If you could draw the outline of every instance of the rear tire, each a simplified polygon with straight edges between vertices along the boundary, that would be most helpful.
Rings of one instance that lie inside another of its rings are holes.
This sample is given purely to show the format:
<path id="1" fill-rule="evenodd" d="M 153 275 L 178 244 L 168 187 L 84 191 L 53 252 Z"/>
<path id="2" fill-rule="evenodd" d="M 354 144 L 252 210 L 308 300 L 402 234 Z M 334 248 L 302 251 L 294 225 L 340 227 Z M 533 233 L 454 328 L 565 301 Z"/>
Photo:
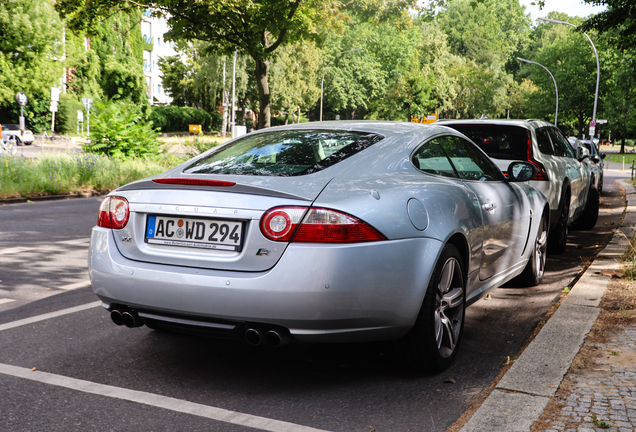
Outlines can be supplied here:
<path id="1" fill-rule="evenodd" d="M 560 254 L 564 252 L 566 248 L 568 232 L 569 213 L 570 205 L 570 196 L 568 192 L 564 197 L 557 225 L 550 232 L 548 238 L 548 252 L 555 254 Z"/>
<path id="2" fill-rule="evenodd" d="M 401 339 L 387 343 L 387 354 L 397 366 L 406 367 L 420 372 L 437 373 L 448 368 L 453 362 L 458 350 L 462 335 L 465 313 L 466 281 L 463 261 L 459 252 L 455 246 L 449 244 L 445 246 L 435 266 L 419 313 L 415 323 L 411 330 Z"/>
<path id="3" fill-rule="evenodd" d="M 523 271 L 514 281 L 525 287 L 530 287 L 538 285 L 541 283 L 545 270 L 548 233 L 548 224 L 547 217 L 544 215 L 541 220 L 538 233 L 534 243 L 533 250 L 530 259 Z"/>
<path id="4" fill-rule="evenodd" d="M 583 212 L 581 216 L 573 223 L 573 227 L 577 229 L 586 230 L 590 230 L 595 226 L 598 219 L 599 209 L 599 192 L 595 188 L 591 187 L 589 192 L 587 201 Z"/>

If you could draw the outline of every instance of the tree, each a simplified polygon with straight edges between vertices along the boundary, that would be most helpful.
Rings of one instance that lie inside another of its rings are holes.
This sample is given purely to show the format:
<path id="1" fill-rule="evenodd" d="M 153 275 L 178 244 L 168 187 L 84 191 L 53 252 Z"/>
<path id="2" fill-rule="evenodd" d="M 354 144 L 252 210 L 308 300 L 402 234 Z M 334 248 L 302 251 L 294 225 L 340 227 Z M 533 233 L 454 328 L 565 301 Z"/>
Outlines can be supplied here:
<path id="1" fill-rule="evenodd" d="M 279 111 L 286 112 L 286 120 L 297 111 L 305 111 L 314 105 L 320 94 L 320 88 L 318 84 L 320 79 L 319 73 L 322 54 L 313 42 L 308 42 L 284 47 L 280 50 L 278 59 L 272 64 L 272 84 L 271 88 L 273 109 Z"/>
<path id="2" fill-rule="evenodd" d="M 406 19 L 408 10 L 415 5 L 415 0 L 368 0 L 363 3 L 353 0 L 336 0 L 326 3 L 319 0 L 209 0 L 204 2 L 197 0 L 148 0 L 146 5 L 166 17 L 171 28 L 166 37 L 173 40 L 199 40 L 209 42 L 217 53 L 230 55 L 237 50 L 250 56 L 254 62 L 254 76 L 259 95 L 259 127 L 269 127 L 271 114 L 268 73 L 271 61 L 279 47 L 304 40 L 318 38 L 319 28 L 336 27 L 347 19 L 346 10 L 353 10 L 365 13 L 369 20 L 381 20 L 389 16 L 399 16 Z M 55 7 L 63 17 L 67 18 L 69 27 L 77 31 L 92 31 L 103 17 L 109 16 L 115 10 L 136 10 L 139 4 L 123 0 L 59 0 Z"/>
<path id="3" fill-rule="evenodd" d="M 458 0 L 449 3 L 446 9 L 437 16 L 440 26 L 448 34 L 448 44 L 454 54 L 464 56 L 495 71 L 502 69 L 512 54 L 527 43 L 530 32 L 530 19 L 525 14 L 518 0 L 484 0 L 477 4 L 470 0 Z"/>
<path id="4" fill-rule="evenodd" d="M 46 102 L 44 112 L 48 112 L 48 101 L 50 97 L 50 88 L 58 85 L 63 69 L 64 51 L 62 23 L 54 9 L 52 0 L 15 0 L 8 2 L 0 2 L 0 64 L 0 108 L 12 118 L 4 120 L 18 121 L 9 111 L 17 106 L 15 100 L 16 93 L 21 91 L 27 94 L 29 102 L 25 110 L 25 115 L 32 118 L 39 117 L 41 105 L 35 102 L 42 100 Z"/>
<path id="5" fill-rule="evenodd" d="M 570 27 L 558 24 L 547 23 L 538 25 L 536 31 L 536 43 L 527 57 L 546 67 L 553 75 L 559 88 L 559 123 L 577 130 L 577 136 L 586 133 L 586 127 L 591 119 L 595 94 L 597 66 L 592 48 L 584 35 Z M 554 118 L 554 85 L 550 76 L 541 68 L 534 65 L 522 66 L 522 75 L 533 81 L 540 90 L 529 95 L 528 102 L 537 116 L 549 120 Z M 569 17 L 567 15 L 551 13 L 548 17 L 576 24 L 582 19 Z M 602 80 L 599 92 L 603 96 L 606 82 Z M 595 44 L 600 51 L 604 51 L 604 47 L 598 39 Z M 600 76 L 606 76 L 603 71 Z"/>
<path id="6" fill-rule="evenodd" d="M 636 7 L 633 0 L 584 0 L 588 3 L 592 3 L 596 5 L 606 5 L 608 9 L 590 17 L 580 26 L 580 30 L 587 31 L 594 30 L 600 34 L 607 34 L 612 44 L 623 50 L 631 49 L 636 46 Z"/>

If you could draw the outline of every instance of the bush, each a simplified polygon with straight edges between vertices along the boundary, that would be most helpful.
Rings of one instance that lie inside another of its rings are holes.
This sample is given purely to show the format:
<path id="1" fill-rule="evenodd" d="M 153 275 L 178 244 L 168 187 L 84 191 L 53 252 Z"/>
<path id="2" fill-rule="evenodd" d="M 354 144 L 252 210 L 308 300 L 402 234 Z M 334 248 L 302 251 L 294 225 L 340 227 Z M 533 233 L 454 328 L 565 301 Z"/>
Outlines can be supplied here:
<path id="1" fill-rule="evenodd" d="M 84 111 L 84 106 L 75 96 L 67 93 L 65 93 L 60 95 L 60 100 L 58 106 L 58 111 L 56 114 L 56 120 L 55 131 L 61 134 L 73 134 L 77 133 L 78 120 L 77 111 Z M 84 112 L 84 122 L 86 125 L 86 113 Z"/>
<path id="2" fill-rule="evenodd" d="M 108 155 L 118 159 L 124 159 L 132 157 L 156 156 L 159 152 L 161 144 L 157 139 L 159 134 L 152 127 L 152 122 L 148 122 L 144 119 L 139 106 L 124 102 L 113 101 L 105 102 L 94 102 L 95 114 L 92 118 L 89 143 L 83 146 L 84 150 L 88 152 Z"/>
<path id="3" fill-rule="evenodd" d="M 203 131 L 208 132 L 220 130 L 222 122 L 222 115 L 217 112 L 211 114 L 206 111 L 190 107 L 166 106 L 159 106 L 153 105 L 150 119 L 155 127 L 160 128 L 161 132 L 165 133 L 174 132 L 188 132 L 190 124 L 201 124 Z"/>

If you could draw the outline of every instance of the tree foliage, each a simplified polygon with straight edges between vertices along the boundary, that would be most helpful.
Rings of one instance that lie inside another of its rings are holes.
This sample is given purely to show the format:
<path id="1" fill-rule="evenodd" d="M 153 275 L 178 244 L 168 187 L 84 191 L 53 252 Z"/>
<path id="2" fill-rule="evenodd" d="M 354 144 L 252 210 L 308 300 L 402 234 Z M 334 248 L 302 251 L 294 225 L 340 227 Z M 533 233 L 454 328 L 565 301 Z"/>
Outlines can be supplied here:
<path id="1" fill-rule="evenodd" d="M 91 123 L 89 142 L 83 146 L 85 151 L 100 154 L 104 154 L 119 159 L 124 159 L 137 156 L 143 157 L 157 155 L 160 149 L 160 143 L 157 139 L 158 134 L 152 126 L 152 122 L 147 122 L 141 108 L 128 102 L 118 101 L 95 101 L 94 106 L 95 110 L 94 119 Z"/>

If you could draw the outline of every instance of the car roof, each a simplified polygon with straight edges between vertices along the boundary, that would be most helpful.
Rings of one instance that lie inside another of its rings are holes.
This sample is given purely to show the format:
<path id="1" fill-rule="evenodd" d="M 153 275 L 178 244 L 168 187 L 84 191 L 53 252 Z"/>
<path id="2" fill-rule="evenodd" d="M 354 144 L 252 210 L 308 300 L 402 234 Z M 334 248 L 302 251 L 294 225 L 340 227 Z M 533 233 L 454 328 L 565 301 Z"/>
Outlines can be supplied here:
<path id="1" fill-rule="evenodd" d="M 413 132 L 421 132 L 434 126 L 431 125 L 410 122 L 386 121 L 363 120 L 349 120 L 345 121 L 333 121 L 311 122 L 281 126 L 277 126 L 260 130 L 254 132 L 263 132 L 281 130 L 308 129 L 342 130 L 345 131 L 361 131 L 388 135 Z"/>
<path id="2" fill-rule="evenodd" d="M 532 126 L 553 126 L 553 124 L 541 119 L 490 119 L 486 118 L 484 119 L 441 119 L 436 122 L 444 125 L 467 124 L 499 125 L 513 125 L 528 128 Z"/>

